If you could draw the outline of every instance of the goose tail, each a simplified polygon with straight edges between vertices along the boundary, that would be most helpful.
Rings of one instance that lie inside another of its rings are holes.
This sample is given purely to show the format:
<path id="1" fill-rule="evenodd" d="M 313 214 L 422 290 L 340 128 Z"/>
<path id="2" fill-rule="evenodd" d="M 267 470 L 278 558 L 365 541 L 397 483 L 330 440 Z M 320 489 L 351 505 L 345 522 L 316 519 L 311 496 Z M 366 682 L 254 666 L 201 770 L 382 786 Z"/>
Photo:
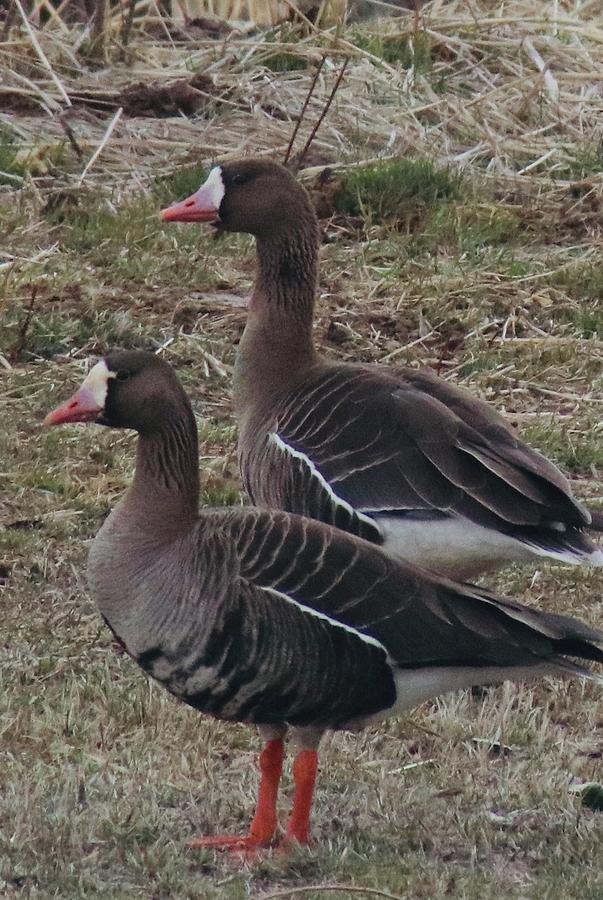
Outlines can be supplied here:
<path id="1" fill-rule="evenodd" d="M 535 554 L 552 558 L 561 562 L 577 565 L 585 565 L 595 567 L 603 567 L 603 549 L 587 537 L 582 530 L 576 528 L 568 527 L 561 531 L 547 530 L 546 534 L 539 534 L 538 540 L 525 536 L 521 539 Z M 593 523 L 590 527 L 603 533 L 603 515 L 597 514 L 596 525 L 593 516 Z"/>
<path id="2" fill-rule="evenodd" d="M 546 638 L 549 643 L 550 660 L 567 674 L 571 673 L 603 682 L 603 678 L 581 663 L 597 663 L 603 666 L 603 632 L 571 616 L 556 613 L 536 611 L 506 598 L 497 598 L 489 593 L 481 592 L 481 599 L 496 605 L 503 610 L 506 616 L 521 625 L 526 626 L 534 633 L 534 637 Z"/>
<path id="3" fill-rule="evenodd" d="M 573 662 L 563 657 L 559 657 L 555 662 L 556 673 L 563 677 L 579 677 L 597 684 L 603 687 L 603 676 L 590 669 Z"/>

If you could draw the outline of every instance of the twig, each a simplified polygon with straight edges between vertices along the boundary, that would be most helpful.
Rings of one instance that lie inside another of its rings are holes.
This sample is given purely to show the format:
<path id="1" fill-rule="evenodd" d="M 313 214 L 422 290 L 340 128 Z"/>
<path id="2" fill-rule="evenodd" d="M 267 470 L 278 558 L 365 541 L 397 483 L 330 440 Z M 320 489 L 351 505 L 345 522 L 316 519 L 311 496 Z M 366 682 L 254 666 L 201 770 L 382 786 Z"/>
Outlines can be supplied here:
<path id="1" fill-rule="evenodd" d="M 405 352 L 414 346 L 422 343 L 434 335 L 434 330 L 432 329 L 426 334 L 412 341 L 408 344 L 405 344 L 392 351 L 380 359 L 380 364 L 391 361 L 392 359 Z"/>
<path id="2" fill-rule="evenodd" d="M 300 894 L 319 891 L 320 892 L 335 892 L 353 894 L 383 898 L 387 900 L 405 900 L 402 897 L 383 890 L 365 887 L 341 884 L 320 884 L 289 888 L 284 890 L 262 895 L 258 900 L 278 900 Z"/>
<path id="3" fill-rule="evenodd" d="M 284 159 L 283 164 L 287 165 L 297 134 L 304 118 L 305 113 L 323 67 L 326 59 L 323 55 L 316 70 L 308 90 L 302 107 L 289 142 Z"/>
<path id="4" fill-rule="evenodd" d="M 105 47 L 105 28 L 106 22 L 107 0 L 95 0 L 95 5 L 92 20 L 92 39 L 91 44 L 93 52 L 101 57 L 104 53 Z"/>
<path id="5" fill-rule="evenodd" d="M 87 174 L 98 157 L 108 142 L 123 112 L 123 107 L 119 107 L 115 115 L 111 121 L 100 143 L 85 167 L 76 186 L 81 186 Z"/>
<path id="6" fill-rule="evenodd" d="M 283 0 L 294 17 L 298 18 L 300 22 L 304 24 L 314 33 L 320 33 L 320 30 L 315 23 L 310 20 L 293 0 Z"/>
<path id="7" fill-rule="evenodd" d="M 19 184 L 23 184 L 25 182 L 25 178 L 21 176 L 16 175 L 13 173 L 6 172 L 4 171 L 0 171 L 0 176 L 3 178 L 8 179 L 15 182 Z"/>
<path id="8" fill-rule="evenodd" d="M 80 162 L 83 160 L 83 152 L 70 125 L 62 115 L 58 115 L 58 120 L 75 154 Z"/>
<path id="9" fill-rule="evenodd" d="M 60 15 L 58 15 L 57 11 L 49 0 L 40 0 L 38 11 L 43 7 L 44 10 L 52 20 L 52 22 L 58 26 L 64 33 L 69 33 L 69 30 L 67 26 L 63 21 Z"/>
<path id="10" fill-rule="evenodd" d="M 134 19 L 134 15 L 136 6 L 136 0 L 128 0 L 128 5 L 127 12 L 123 20 L 121 36 L 122 49 L 121 54 L 122 59 L 125 58 L 126 49 L 128 44 Z"/>
<path id="11" fill-rule="evenodd" d="M 547 63 L 545 63 L 542 57 L 535 47 L 530 37 L 524 37 L 524 47 L 530 59 L 543 76 L 544 83 L 550 99 L 554 103 L 558 103 L 559 99 L 559 86 Z"/>
<path id="12" fill-rule="evenodd" d="M 33 284 L 29 304 L 24 319 L 20 325 L 18 334 L 14 345 L 8 356 L 8 360 L 10 364 L 14 364 L 22 353 L 26 345 L 27 339 L 27 335 L 31 321 L 36 297 L 39 285 Z"/>
<path id="13" fill-rule="evenodd" d="M 314 127 L 307 141 L 298 158 L 298 165 L 300 165 L 311 145 L 317 132 L 326 116 L 332 102 L 341 82 L 350 59 L 350 57 L 345 57 L 341 68 L 330 95 L 321 114 Z"/>
<path id="14" fill-rule="evenodd" d="M 593 403 L 598 404 L 603 403 L 603 398 L 597 397 L 593 397 L 587 394 L 581 395 L 573 393 L 557 391 L 543 387 L 533 382 L 525 380 L 517 381 L 520 388 L 527 388 L 538 392 L 547 396 L 551 396 L 563 400 L 574 401 L 580 403 Z"/>
<path id="15" fill-rule="evenodd" d="M 14 20 L 15 12 L 15 6 L 9 5 L 7 10 L 0 41 L 3 42 L 7 40 Z"/>
<path id="16" fill-rule="evenodd" d="M 21 0 L 14 0 L 16 6 L 22 19 L 23 23 L 32 43 L 33 47 L 42 63 L 49 73 L 58 90 L 67 106 L 72 106 L 71 101 L 63 85 L 53 69 L 41 46 L 38 41 L 20 1 Z"/>
<path id="17" fill-rule="evenodd" d="M 7 276 L 10 275 L 10 271 L 15 265 L 17 261 L 32 264 L 39 263 L 45 260 L 57 250 L 58 246 L 59 245 L 55 244 L 40 251 L 32 257 L 27 257 L 20 255 L 15 255 L 3 252 L 3 256 L 7 258 L 7 262 L 0 263 L 0 270 L 9 269 Z"/>
<path id="18" fill-rule="evenodd" d="M 528 165 L 519 170 L 517 173 L 518 176 L 526 174 L 539 166 L 553 155 L 558 152 L 558 147 L 552 147 L 545 153 Z"/>

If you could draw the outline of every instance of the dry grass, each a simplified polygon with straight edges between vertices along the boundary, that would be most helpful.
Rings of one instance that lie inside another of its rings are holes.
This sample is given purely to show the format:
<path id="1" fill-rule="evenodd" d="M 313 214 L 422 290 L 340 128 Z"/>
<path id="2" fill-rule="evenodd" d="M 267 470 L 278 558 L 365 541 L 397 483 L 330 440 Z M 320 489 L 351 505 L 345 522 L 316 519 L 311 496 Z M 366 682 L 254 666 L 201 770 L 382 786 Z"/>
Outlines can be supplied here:
<path id="1" fill-rule="evenodd" d="M 221 857 L 185 850 L 186 838 L 201 830 L 242 829 L 249 820 L 256 780 L 253 761 L 258 742 L 248 729 L 207 721 L 152 687 L 125 657 L 114 654 L 85 589 L 85 546 L 131 477 L 133 438 L 89 427 L 42 433 L 40 417 L 80 379 L 86 357 L 116 344 L 162 348 L 190 390 L 202 428 L 206 501 L 218 504 L 240 501 L 228 381 L 253 270 L 252 242 L 239 236 L 216 241 L 200 230 L 161 225 L 157 208 L 193 187 L 208 162 L 245 151 L 282 157 L 317 61 L 329 51 L 297 143 L 302 146 L 331 89 L 343 56 L 351 59 L 332 108 L 313 145 L 308 184 L 325 163 L 336 163 L 335 180 L 313 190 L 328 210 L 316 338 L 331 357 L 431 366 L 486 397 L 567 470 L 580 497 L 600 504 L 603 329 L 603 268 L 601 264 L 603 21 L 600 3 L 460 2 L 429 4 L 421 18 L 328 31 L 167 36 L 150 13 L 137 23 L 126 49 L 111 35 L 101 69 L 88 60 L 85 27 L 52 21 L 36 34 L 46 65 L 25 30 L 13 28 L 1 43 L 0 222 L 0 596 L 3 630 L 0 652 L 0 894 L 18 897 L 260 898 L 298 887 L 341 883 L 371 887 L 405 898 L 600 898 L 603 888 L 600 862 L 602 815 L 582 807 L 572 785 L 602 778 L 601 691 L 595 685 L 544 683 L 534 688 L 502 687 L 480 701 L 466 695 L 445 699 L 363 737 L 337 735 L 325 745 L 317 802 L 314 851 L 289 860 L 270 856 L 258 867 L 240 870 Z M 501 575 L 498 586 L 544 608 L 574 613 L 595 624 L 603 622 L 602 575 L 545 566 Z M 189 114 L 151 118 L 123 89 L 139 81 L 184 79 L 204 75 Z M 387 204 L 381 169 L 358 170 L 361 161 L 399 156 L 416 162 L 392 173 L 404 204 Z M 315 889 L 306 898 L 346 897 Z M 288 70 L 287 53 L 304 66 Z"/>

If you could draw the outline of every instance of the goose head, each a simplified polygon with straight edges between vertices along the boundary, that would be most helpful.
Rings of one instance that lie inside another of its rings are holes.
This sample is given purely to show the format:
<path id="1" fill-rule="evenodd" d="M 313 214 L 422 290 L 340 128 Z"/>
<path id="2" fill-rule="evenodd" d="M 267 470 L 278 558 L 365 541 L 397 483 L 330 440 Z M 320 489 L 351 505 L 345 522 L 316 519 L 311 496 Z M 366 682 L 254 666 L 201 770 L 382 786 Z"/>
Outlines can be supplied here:
<path id="1" fill-rule="evenodd" d="M 313 223 L 314 214 L 305 190 L 285 167 L 275 162 L 261 159 L 246 159 L 228 163 L 212 168 L 204 184 L 191 196 L 163 210 L 160 215 L 164 221 L 177 222 L 207 222 L 224 231 L 249 233 L 257 237 L 268 237 L 308 220 Z"/>
<path id="2" fill-rule="evenodd" d="M 133 429 L 141 433 L 150 433 L 160 430 L 171 421 L 182 405 L 183 392 L 171 367 L 156 355 L 142 351 L 114 351 L 95 363 L 78 390 L 70 398 L 47 415 L 44 421 L 44 425 L 84 422 L 93 422 L 111 427 Z"/>

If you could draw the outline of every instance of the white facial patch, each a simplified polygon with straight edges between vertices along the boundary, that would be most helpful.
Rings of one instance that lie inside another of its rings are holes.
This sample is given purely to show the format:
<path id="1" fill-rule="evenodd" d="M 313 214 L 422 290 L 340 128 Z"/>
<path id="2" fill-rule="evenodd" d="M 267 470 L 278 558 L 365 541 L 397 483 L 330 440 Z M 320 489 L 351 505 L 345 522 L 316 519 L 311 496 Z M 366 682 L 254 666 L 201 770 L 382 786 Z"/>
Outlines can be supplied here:
<path id="1" fill-rule="evenodd" d="M 197 194 L 202 196 L 204 205 L 211 206 L 218 211 L 224 197 L 225 189 L 221 166 L 215 166 L 210 172 L 205 182 L 199 189 Z"/>
<path id="2" fill-rule="evenodd" d="M 115 378 L 117 375 L 109 370 L 104 360 L 101 360 L 92 367 L 82 385 L 82 389 L 86 389 L 91 393 L 99 408 L 104 409 L 108 388 L 108 382 L 109 378 Z"/>

